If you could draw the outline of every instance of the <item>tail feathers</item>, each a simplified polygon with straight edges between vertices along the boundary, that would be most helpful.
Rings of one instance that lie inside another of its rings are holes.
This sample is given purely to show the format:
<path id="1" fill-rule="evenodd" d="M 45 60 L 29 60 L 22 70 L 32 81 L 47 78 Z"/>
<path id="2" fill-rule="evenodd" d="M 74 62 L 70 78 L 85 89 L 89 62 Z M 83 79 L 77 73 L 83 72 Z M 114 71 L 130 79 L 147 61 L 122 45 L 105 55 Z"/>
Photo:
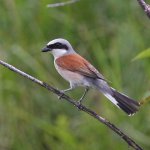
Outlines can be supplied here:
<path id="1" fill-rule="evenodd" d="M 134 115 L 139 109 L 140 104 L 136 101 L 123 94 L 116 91 L 117 90 L 112 89 L 112 93 L 111 94 L 105 93 L 107 94 L 104 94 L 108 99 L 118 107 L 121 109 L 130 116 Z"/>

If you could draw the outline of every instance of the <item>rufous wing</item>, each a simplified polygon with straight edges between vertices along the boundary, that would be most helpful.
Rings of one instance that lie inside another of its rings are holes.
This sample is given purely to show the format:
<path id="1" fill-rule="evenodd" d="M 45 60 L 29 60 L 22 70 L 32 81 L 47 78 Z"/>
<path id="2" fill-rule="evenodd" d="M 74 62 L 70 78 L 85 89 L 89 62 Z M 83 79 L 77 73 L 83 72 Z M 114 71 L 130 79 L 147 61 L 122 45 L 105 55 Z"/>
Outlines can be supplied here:
<path id="1" fill-rule="evenodd" d="M 99 71 L 86 60 L 84 58 L 77 54 L 68 54 L 70 55 L 65 55 L 56 59 L 56 64 L 60 67 L 67 70 L 74 72 L 77 72 L 83 75 L 91 78 L 96 78 L 94 79 L 98 78 L 104 80 L 105 80 L 103 76 L 103 75 L 100 74 Z"/>

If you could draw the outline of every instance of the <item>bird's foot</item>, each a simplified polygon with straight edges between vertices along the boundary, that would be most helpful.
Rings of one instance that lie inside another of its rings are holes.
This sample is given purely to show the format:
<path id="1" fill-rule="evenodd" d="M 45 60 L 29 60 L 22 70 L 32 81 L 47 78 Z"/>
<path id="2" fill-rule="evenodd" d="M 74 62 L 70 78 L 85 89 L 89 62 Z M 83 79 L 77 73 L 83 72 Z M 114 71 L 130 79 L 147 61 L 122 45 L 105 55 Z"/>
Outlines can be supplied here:
<path id="1" fill-rule="evenodd" d="M 82 108 L 82 103 L 81 102 L 82 100 L 81 99 L 77 101 L 77 106 L 78 110 L 81 110 Z"/>
<path id="2" fill-rule="evenodd" d="M 62 100 L 62 96 L 65 94 L 64 90 L 60 90 L 60 95 L 58 97 L 59 100 Z"/>

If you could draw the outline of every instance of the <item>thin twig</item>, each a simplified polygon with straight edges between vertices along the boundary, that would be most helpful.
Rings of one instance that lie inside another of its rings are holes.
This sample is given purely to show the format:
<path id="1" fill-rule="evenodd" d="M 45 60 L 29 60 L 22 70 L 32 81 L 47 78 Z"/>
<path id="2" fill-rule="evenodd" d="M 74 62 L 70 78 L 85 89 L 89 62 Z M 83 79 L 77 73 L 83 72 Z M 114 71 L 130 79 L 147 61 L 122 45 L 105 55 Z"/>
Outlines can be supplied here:
<path id="1" fill-rule="evenodd" d="M 68 96 L 64 94 L 62 96 L 62 92 L 58 90 L 44 82 L 39 80 L 32 76 L 20 70 L 9 64 L 5 62 L 0 60 L 0 64 L 14 72 L 20 74 L 22 76 L 23 76 L 28 79 L 52 92 L 64 99 L 68 102 L 72 104 L 80 110 L 85 112 L 87 113 L 96 119 L 100 122 L 104 124 L 113 131 L 117 134 L 130 146 L 134 149 L 137 150 L 143 150 L 137 143 L 128 136 L 125 134 L 118 128 L 113 124 L 104 118 L 100 116 L 95 112 L 83 105 L 78 103 L 78 102 L 72 99 Z"/>
<path id="2" fill-rule="evenodd" d="M 150 20 L 150 5 L 148 4 L 143 0 L 137 0 L 140 5 L 143 9 L 149 18 Z"/>
<path id="3" fill-rule="evenodd" d="M 50 8 L 54 7 L 58 7 L 63 6 L 74 3 L 80 0 L 69 0 L 71 1 L 57 3 L 52 4 L 48 4 L 47 7 L 52 7 Z"/>

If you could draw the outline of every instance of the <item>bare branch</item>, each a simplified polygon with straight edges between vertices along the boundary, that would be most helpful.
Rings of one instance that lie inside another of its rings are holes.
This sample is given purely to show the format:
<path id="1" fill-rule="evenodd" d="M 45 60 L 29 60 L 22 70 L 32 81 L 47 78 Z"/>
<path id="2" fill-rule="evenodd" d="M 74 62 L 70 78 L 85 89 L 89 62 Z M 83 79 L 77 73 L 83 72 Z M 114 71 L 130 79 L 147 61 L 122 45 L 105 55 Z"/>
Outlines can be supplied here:
<path id="1" fill-rule="evenodd" d="M 100 122 L 104 124 L 113 131 L 121 137 L 119 138 L 121 138 L 130 146 L 134 149 L 137 150 L 143 150 L 138 144 L 127 135 L 125 134 L 118 128 L 113 124 L 104 118 L 100 116 L 95 112 L 83 105 L 78 103 L 78 102 L 73 99 L 72 99 L 68 96 L 64 94 L 62 96 L 62 92 L 58 90 L 44 82 L 39 80 L 32 76 L 20 70 L 9 64 L 5 62 L 0 60 L 0 64 L 14 72 L 19 74 L 19 75 L 23 76 L 28 79 L 41 86 L 45 88 L 51 92 L 55 93 L 57 95 L 62 97 L 63 99 L 72 104 L 77 108 L 82 111 L 83 111 L 88 114 L 95 118 L 96 119 Z"/>
<path id="2" fill-rule="evenodd" d="M 148 4 L 143 0 L 137 0 L 140 5 L 143 9 L 149 18 L 150 20 L 150 5 Z"/>
<path id="3" fill-rule="evenodd" d="M 54 7 L 58 7 L 63 6 L 74 3 L 80 0 L 70 0 L 70 1 L 58 3 L 52 4 L 48 4 L 47 7 L 52 7 L 50 8 Z"/>

